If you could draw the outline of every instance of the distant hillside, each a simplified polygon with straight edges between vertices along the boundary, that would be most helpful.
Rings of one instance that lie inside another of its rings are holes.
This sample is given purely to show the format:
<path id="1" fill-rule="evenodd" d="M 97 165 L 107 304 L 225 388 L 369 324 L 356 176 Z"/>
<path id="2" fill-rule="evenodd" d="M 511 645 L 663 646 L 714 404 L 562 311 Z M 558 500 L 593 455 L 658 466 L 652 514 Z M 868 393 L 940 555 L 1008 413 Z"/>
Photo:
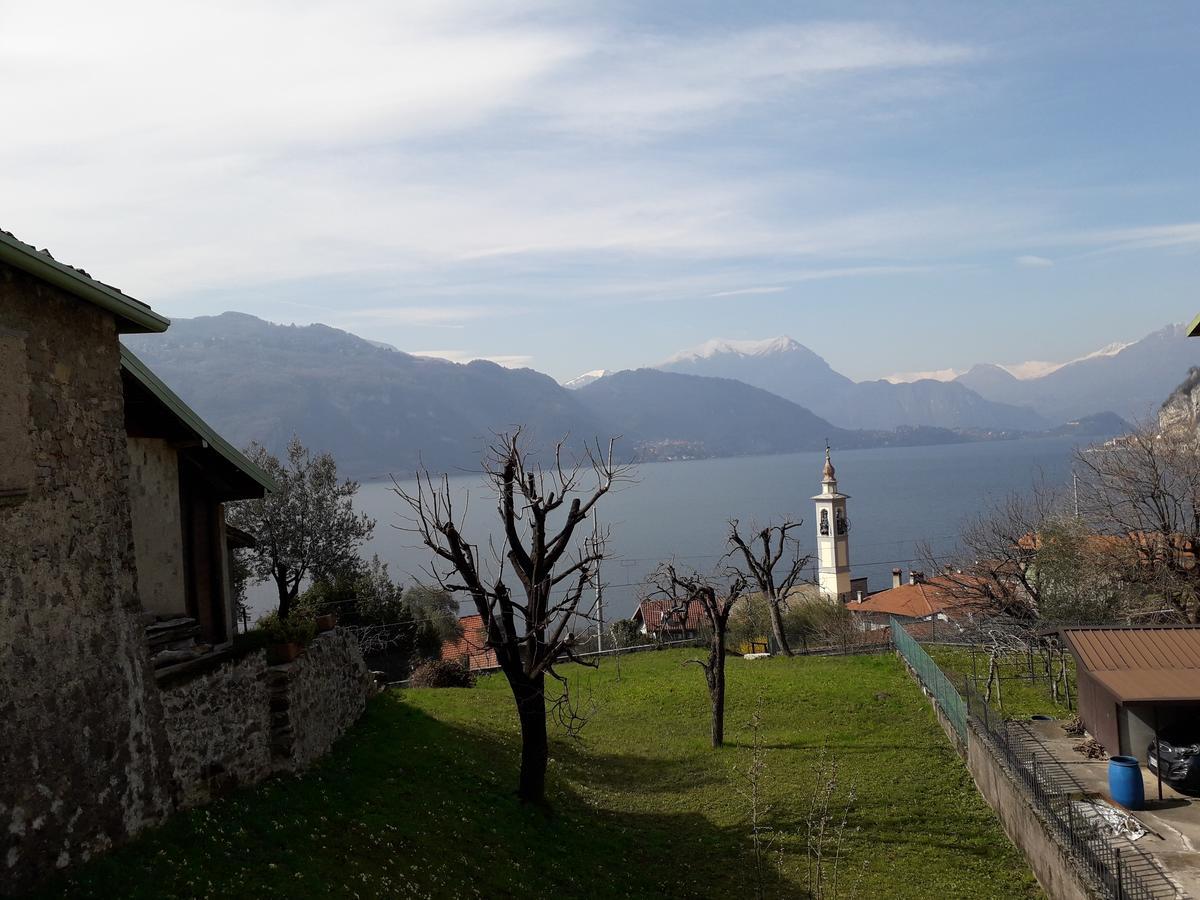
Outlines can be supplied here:
<path id="1" fill-rule="evenodd" d="M 888 430 L 904 426 L 962 429 L 1017 430 L 1033 431 L 1045 428 L 1048 422 L 1032 410 L 986 399 L 962 384 L 926 380 L 897 384 L 881 381 L 857 383 L 833 370 L 819 355 L 790 338 L 782 337 L 766 341 L 711 341 L 695 349 L 677 354 L 658 367 L 666 371 L 736 379 L 800 404 L 842 428 Z"/>
<path id="2" fill-rule="evenodd" d="M 1132 425 L 1114 413 L 1106 412 L 1084 417 L 1068 422 L 1049 431 L 1048 434 L 1065 436 L 1076 435 L 1094 437 L 1112 437 L 1129 433 L 1132 429 Z"/>
<path id="3" fill-rule="evenodd" d="M 874 438 L 840 429 L 806 409 L 770 393 L 735 380 L 684 375 L 648 369 L 614 373 L 580 388 L 575 393 L 599 419 L 620 422 L 626 436 L 647 447 L 647 455 L 661 457 L 761 454 L 818 449 L 828 439 L 841 447 L 875 443 Z"/>
<path id="4" fill-rule="evenodd" d="M 495 431 L 525 423 L 534 442 L 544 446 L 569 433 L 581 439 L 618 433 L 620 428 L 603 421 L 549 377 L 529 369 L 507 369 L 484 360 L 460 364 L 402 353 L 323 325 L 281 326 L 237 312 L 217 316 L 174 320 L 165 335 L 127 335 L 124 341 L 194 408 L 240 447 L 255 439 L 277 452 L 295 432 L 310 446 L 333 452 L 343 470 L 360 478 L 412 472 L 423 462 L 437 469 L 478 469 L 479 455 Z"/>
<path id="5" fill-rule="evenodd" d="M 1061 422 L 1108 410 L 1130 420 L 1142 420 L 1152 417 L 1165 397 L 1183 380 L 1192 366 L 1200 365 L 1200 341 L 1187 338 L 1183 326 L 1172 324 L 1114 352 L 1103 352 L 1067 364 L 1039 378 L 1017 379 L 998 366 L 976 365 L 956 381 L 991 401 L 1030 406 L 1050 421 Z"/>
<path id="6" fill-rule="evenodd" d="M 875 382 L 852 386 L 861 402 L 891 407 L 887 428 L 848 429 L 788 399 L 738 380 L 645 369 L 597 375 L 572 390 L 531 369 L 508 369 L 484 360 L 461 364 L 406 353 L 324 325 L 281 326 L 235 312 L 217 316 L 174 320 L 166 334 L 125 336 L 124 340 L 180 395 L 234 443 L 242 447 L 254 440 L 279 453 L 294 432 L 312 448 L 334 452 L 344 473 L 361 479 L 409 474 L 423 465 L 438 471 L 477 471 L 480 457 L 496 433 L 523 424 L 533 446 L 545 451 L 563 437 L 576 444 L 621 434 L 623 456 L 652 460 L 788 452 L 820 448 L 827 438 L 839 448 L 934 444 L 1013 435 L 1001 427 L 973 425 L 989 418 L 991 406 L 959 384 L 930 392 L 931 381 L 898 386 Z M 819 357 L 776 344 L 769 352 L 787 354 L 796 370 L 806 365 L 834 383 L 842 376 L 822 374 Z M 958 432 L 920 420 L 928 413 L 959 428 Z"/>

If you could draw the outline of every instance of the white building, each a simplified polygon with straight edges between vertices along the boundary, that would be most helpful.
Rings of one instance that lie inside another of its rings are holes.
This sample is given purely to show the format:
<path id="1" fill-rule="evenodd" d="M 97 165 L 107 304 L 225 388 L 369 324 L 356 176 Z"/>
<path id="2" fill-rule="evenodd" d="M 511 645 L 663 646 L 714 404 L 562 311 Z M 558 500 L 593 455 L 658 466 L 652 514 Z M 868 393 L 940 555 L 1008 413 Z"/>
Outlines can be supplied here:
<path id="1" fill-rule="evenodd" d="M 865 590 L 865 584 L 852 584 L 849 553 L 849 535 L 850 525 L 846 510 L 848 495 L 839 492 L 834 468 L 830 456 L 830 450 L 827 445 L 821 493 L 812 498 L 815 502 L 817 530 L 818 587 L 823 597 L 845 603 L 853 599 L 854 590 Z"/>

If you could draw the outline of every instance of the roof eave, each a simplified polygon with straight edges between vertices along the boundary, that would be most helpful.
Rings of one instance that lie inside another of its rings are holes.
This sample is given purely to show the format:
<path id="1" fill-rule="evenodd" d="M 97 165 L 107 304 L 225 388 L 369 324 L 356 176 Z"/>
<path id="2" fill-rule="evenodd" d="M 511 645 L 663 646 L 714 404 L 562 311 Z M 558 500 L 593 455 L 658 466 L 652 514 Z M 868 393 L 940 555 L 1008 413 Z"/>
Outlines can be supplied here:
<path id="1" fill-rule="evenodd" d="M 211 449 L 268 493 L 277 490 L 276 482 L 263 470 L 223 438 L 192 410 L 139 359 L 122 344 L 120 349 L 122 366 L 198 438 L 206 442 Z"/>
<path id="2" fill-rule="evenodd" d="M 170 323 L 169 319 L 156 313 L 148 306 L 95 279 L 40 252 L 5 232 L 0 231 L 0 261 L 8 264 L 103 309 L 117 317 L 119 333 L 153 333 L 166 331 Z"/>

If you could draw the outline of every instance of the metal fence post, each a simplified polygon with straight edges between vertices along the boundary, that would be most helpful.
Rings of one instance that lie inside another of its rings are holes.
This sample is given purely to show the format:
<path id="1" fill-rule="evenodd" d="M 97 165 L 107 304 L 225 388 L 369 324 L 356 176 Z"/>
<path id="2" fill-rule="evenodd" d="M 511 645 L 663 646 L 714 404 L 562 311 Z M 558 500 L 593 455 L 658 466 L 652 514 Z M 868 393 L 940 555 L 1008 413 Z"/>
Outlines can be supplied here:
<path id="1" fill-rule="evenodd" d="M 1124 867 L 1120 848 L 1116 848 L 1116 877 L 1117 883 L 1116 887 L 1117 891 L 1116 896 L 1118 900 L 1124 900 L 1124 892 L 1123 877 Z"/>

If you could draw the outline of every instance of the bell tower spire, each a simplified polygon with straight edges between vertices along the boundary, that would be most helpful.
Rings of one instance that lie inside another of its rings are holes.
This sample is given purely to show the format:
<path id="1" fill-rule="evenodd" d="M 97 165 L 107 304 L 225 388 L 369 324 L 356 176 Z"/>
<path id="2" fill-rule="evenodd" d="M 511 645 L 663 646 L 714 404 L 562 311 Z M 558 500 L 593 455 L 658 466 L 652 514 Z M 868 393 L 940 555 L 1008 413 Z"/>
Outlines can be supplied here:
<path id="1" fill-rule="evenodd" d="M 818 563 L 818 584 L 821 594 L 829 600 L 848 602 L 851 595 L 851 585 L 848 538 L 850 525 L 846 512 L 846 502 L 850 497 L 838 491 L 836 471 L 832 462 L 830 446 L 827 441 L 820 493 L 812 498 L 816 508 Z"/>

